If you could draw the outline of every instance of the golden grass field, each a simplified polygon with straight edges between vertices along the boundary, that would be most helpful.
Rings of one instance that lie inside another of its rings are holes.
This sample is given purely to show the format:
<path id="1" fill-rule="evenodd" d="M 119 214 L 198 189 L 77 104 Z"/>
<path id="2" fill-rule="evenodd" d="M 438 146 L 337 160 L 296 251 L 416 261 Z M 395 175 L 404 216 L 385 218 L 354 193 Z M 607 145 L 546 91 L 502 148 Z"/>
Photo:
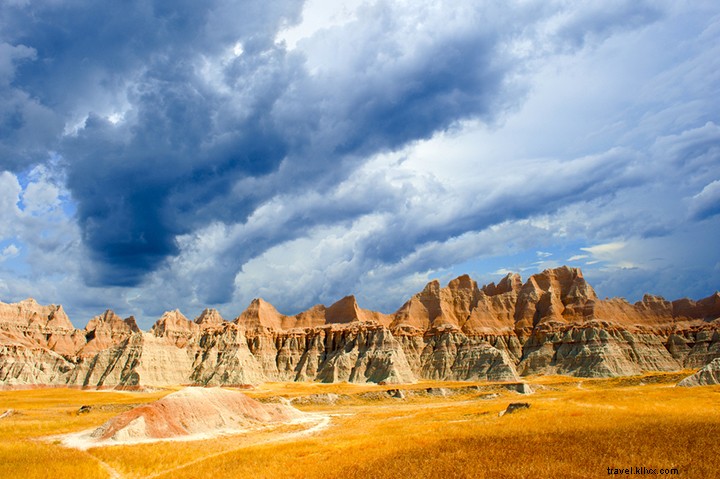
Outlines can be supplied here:
<path id="1" fill-rule="evenodd" d="M 68 449 L 44 437 L 93 428 L 133 405 L 153 401 L 170 392 L 134 393 L 47 389 L 0 392 L 0 413 L 12 408 L 16 414 L 0 419 L 0 478 L 8 478 L 210 478 L 454 478 L 560 478 L 619 477 L 608 473 L 608 468 L 624 468 L 677 469 L 675 477 L 704 479 L 720 477 L 720 386 L 689 388 L 673 387 L 684 374 L 655 374 L 639 377 L 596 380 L 561 377 L 527 378 L 538 391 L 528 397 L 498 388 L 499 397 L 483 399 L 488 391 L 474 391 L 451 397 L 421 397 L 374 400 L 356 396 L 362 392 L 388 390 L 391 386 L 341 384 L 274 383 L 245 392 L 253 397 L 282 396 L 288 397 L 322 393 L 348 394 L 352 397 L 333 405 L 303 405 L 300 410 L 332 414 L 330 427 L 311 435 L 299 436 L 296 425 L 210 440 L 96 448 L 85 451 Z M 532 408 L 501 417 L 497 414 L 511 402 L 529 402 Z M 435 387 L 457 388 L 476 383 L 422 383 L 399 388 L 404 389 Z M 88 414 L 76 413 L 81 405 L 94 406 Z"/>

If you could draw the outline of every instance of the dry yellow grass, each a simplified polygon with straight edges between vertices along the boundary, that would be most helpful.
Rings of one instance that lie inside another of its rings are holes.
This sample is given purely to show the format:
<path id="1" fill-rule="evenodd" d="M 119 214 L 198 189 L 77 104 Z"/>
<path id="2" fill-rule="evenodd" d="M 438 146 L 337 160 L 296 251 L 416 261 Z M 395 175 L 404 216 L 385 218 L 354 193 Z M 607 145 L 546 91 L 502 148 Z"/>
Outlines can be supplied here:
<path id="1" fill-rule="evenodd" d="M 680 477 L 700 478 L 719 477 L 720 465 L 715 446 L 720 428 L 720 387 L 674 388 L 677 374 L 601 380 L 549 377 L 530 378 L 543 389 L 528 397 L 505 391 L 495 399 L 480 399 L 481 392 L 451 397 L 429 397 L 372 401 L 354 397 L 335 406 L 317 405 L 300 408 L 334 414 L 330 427 L 312 436 L 287 438 L 290 428 L 196 442 L 174 442 L 92 449 L 86 452 L 69 450 L 55 444 L 36 441 L 38 437 L 96 427 L 128 404 L 150 401 L 166 393 L 124 394 L 56 390 L 0 392 L 0 412 L 11 407 L 22 413 L 0 420 L 0 477 L 48 477 L 48 466 L 52 464 L 52 476 L 83 477 L 110 477 L 110 469 L 121 477 L 198 478 L 251 477 L 255 478 L 478 477 L 509 478 L 538 477 L 608 477 L 607 467 L 677 468 Z M 291 396 L 325 393 L 353 394 L 387 390 L 390 386 L 338 384 L 275 384 L 250 392 L 254 396 Z M 497 416 L 510 402 L 531 402 L 531 408 L 511 415 Z M 459 387 L 461 383 L 421 383 L 406 388 Z M 73 414 L 82 403 L 96 406 L 91 413 L 79 416 Z"/>
<path id="2" fill-rule="evenodd" d="M 58 388 L 16 391 L 0 391 L 0 414 L 11 408 L 15 413 L 0 420 L 0 477 L 29 479 L 53 477 L 94 478 L 109 476 L 102 464 L 90 454 L 62 447 L 39 439 L 47 436 L 67 433 L 94 427 L 122 411 L 141 403 L 155 400 L 169 392 L 163 391 L 149 394 L 143 393 L 95 392 Z M 76 414 L 81 405 L 93 406 L 90 414 Z"/>

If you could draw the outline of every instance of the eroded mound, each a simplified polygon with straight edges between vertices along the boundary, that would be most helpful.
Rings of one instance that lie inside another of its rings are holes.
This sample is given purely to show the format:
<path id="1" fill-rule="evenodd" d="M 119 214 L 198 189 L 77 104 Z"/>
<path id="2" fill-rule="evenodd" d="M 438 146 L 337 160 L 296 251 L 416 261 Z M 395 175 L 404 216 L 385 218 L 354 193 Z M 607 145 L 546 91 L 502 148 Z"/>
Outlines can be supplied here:
<path id="1" fill-rule="evenodd" d="M 684 387 L 688 387 L 710 385 L 716 385 L 720 384 L 720 358 L 716 358 L 711 362 L 692 375 L 684 379 L 678 383 L 678 386 Z"/>
<path id="2" fill-rule="evenodd" d="M 93 431 L 72 436 L 65 441 L 66 445 L 76 447 L 89 447 L 117 443 L 135 443 L 159 440 L 205 438 L 228 433 L 240 432 L 265 426 L 303 420 L 306 415 L 293 407 L 282 404 L 263 404 L 240 392 L 216 388 L 188 387 L 147 405 L 140 406 L 115 417 Z"/>

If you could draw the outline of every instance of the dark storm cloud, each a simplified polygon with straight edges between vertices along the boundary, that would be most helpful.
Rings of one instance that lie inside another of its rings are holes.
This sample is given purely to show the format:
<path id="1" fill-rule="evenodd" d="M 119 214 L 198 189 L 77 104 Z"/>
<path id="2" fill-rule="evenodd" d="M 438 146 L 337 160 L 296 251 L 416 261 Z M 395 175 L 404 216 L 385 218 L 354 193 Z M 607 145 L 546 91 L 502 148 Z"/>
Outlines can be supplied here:
<path id="1" fill-rule="evenodd" d="M 324 32 L 312 40 L 323 47 L 330 45 L 347 45 L 347 38 L 353 39 L 358 50 L 347 51 L 338 68 L 333 54 L 311 76 L 300 70 L 270 110 L 271 116 L 260 123 L 274 126 L 268 135 L 277 134 L 276 142 L 267 142 L 259 133 L 252 136 L 261 140 L 260 156 L 267 160 L 270 155 L 268 145 L 285 146 L 284 168 L 272 177 L 258 183 L 251 193 L 239 191 L 239 198 L 232 195 L 216 195 L 215 200 L 224 203 L 216 208 L 214 218 L 242 221 L 244 212 L 281 191 L 296 192 L 308 186 L 318 190 L 329 189 L 342 180 L 369 155 L 399 147 L 413 140 L 423 139 L 463 118 L 480 117 L 491 119 L 500 105 L 509 101 L 502 87 L 508 67 L 497 58 L 499 32 L 483 28 L 440 35 L 429 44 L 413 43 L 413 37 L 384 35 L 378 29 L 402 30 L 408 25 L 395 25 L 401 18 L 393 16 L 393 12 L 382 9 L 373 15 L 370 23 L 359 21 L 349 26 Z M 293 216 L 276 219 L 276 226 L 248 232 L 237 239 L 217 261 L 217 267 L 204 280 L 203 295 L 211 304 L 228 301 L 234 288 L 233 277 L 245 262 L 273 246 L 303 234 L 318 225 L 349 221 L 373 208 L 381 208 L 386 192 L 367 190 L 357 202 L 342 201 L 295 211 Z M 232 218 L 221 218 L 217 212 L 226 210 L 236 199 Z M 236 154 L 248 147 L 241 144 L 231 150 Z M 203 186 L 194 184 L 190 188 L 195 190 Z M 256 90 L 264 86 L 252 85 Z"/>
<path id="2" fill-rule="evenodd" d="M 292 53 L 273 41 L 281 26 L 299 21 L 301 2 L 215 2 L 39 2 L 2 8 L 0 48 L 0 93 L 5 99 L 0 115 L 4 133 L 0 147 L 2 166 L 16 171 L 39 160 L 46 150 L 58 150 L 64 159 L 84 242 L 95 261 L 87 281 L 100 285 L 136 285 L 166 259 L 178 253 L 176 238 L 216 221 L 239 223 L 280 193 L 296 194 L 304 189 L 329 190 L 375 153 L 396 149 L 470 118 L 490 122 L 520 101 L 522 90 L 512 80 L 522 67 L 507 50 L 517 36 L 527 34 L 533 12 L 551 16 L 556 12 L 532 7 L 512 9 L 497 17 L 491 7 L 458 5 L 458 13 L 446 11 L 419 13 L 412 8 L 381 2 L 362 11 L 350 24 L 321 31 Z M 212 304 L 229 300 L 233 277 L 247 260 L 318 225 L 352 220 L 392 195 L 380 192 L 361 201 L 297 211 L 272 227 L 250 231 L 236 240 L 217 261 L 221 265 L 203 293 Z M 409 225 L 400 225 L 380 243 L 368 246 L 381 261 L 392 261 L 413 250 L 415 243 L 440 240 L 501 221 L 551 209 L 565 198 L 581 196 L 604 184 L 575 181 L 571 189 L 514 202 L 503 194 L 434 229 L 416 231 Z M 565 18 L 557 37 L 566 44 L 560 51 L 581 47 L 586 37 L 654 20 L 654 10 L 635 2 L 621 2 L 612 15 L 593 20 L 592 15 Z M 74 134 L 63 136 L 62 131 L 85 119 Z M 35 148 L 28 139 L 28 130 L 38 134 Z M 123 118 L 114 124 L 107 118 L 118 111 Z M 243 54 L 232 55 L 237 43 Z"/>
<path id="3" fill-rule="evenodd" d="M 28 123 L 35 136 L 51 128 L 50 134 L 35 139 L 41 154 L 52 148 L 62 153 L 68 169 L 68 184 L 78 205 L 78 218 L 96 266 L 89 279 L 96 284 L 136 284 L 163 259 L 176 251 L 173 236 L 196 225 L 198 205 L 223 194 L 238 176 L 263 174 L 275 169 L 285 154 L 284 138 L 268 118 L 269 106 L 286 87 L 276 65 L 279 51 L 272 43 L 279 26 L 297 20 L 302 5 L 297 2 L 275 2 L 267 7 L 264 2 L 156 2 L 138 1 L 104 4 L 94 2 L 38 3 L 3 7 L 3 44 L 10 68 L 2 93 L 15 101 L 3 101 L 3 168 L 17 169 L 41 159 L 21 145 Z M 244 44 L 246 57 L 252 58 L 245 74 L 252 75 L 268 69 L 271 81 L 252 85 L 241 107 L 246 110 L 242 118 L 222 114 L 227 98 L 210 87 L 200 73 L 204 56 L 212 58 L 233 47 L 237 41 Z M 88 114 L 77 135 L 60 137 L 64 126 Z M 126 107 L 126 121 L 114 126 L 104 116 Z M 251 205 L 242 205 L 239 217 L 248 212 Z"/>
<path id="4" fill-rule="evenodd" d="M 15 86 L 17 70 L 26 64 L 31 63 L 37 58 L 36 50 L 25 45 L 5 43 L 0 38 L 0 160 L 5 168 L 16 169 L 34 162 L 45 160 L 48 156 L 47 145 L 52 144 L 62 127 L 62 121 L 55 113 L 32 97 L 25 91 Z"/>

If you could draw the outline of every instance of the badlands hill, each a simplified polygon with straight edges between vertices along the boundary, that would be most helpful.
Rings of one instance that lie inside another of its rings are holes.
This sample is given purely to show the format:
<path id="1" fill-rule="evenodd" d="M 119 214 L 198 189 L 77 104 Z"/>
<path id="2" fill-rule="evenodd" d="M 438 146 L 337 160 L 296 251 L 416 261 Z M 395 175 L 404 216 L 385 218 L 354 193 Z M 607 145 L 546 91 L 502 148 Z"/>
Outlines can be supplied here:
<path id="1" fill-rule="evenodd" d="M 88 434 L 73 437 L 76 443 L 78 438 L 84 438 L 88 445 L 139 442 L 161 439 L 212 437 L 218 434 L 239 432 L 272 424 L 285 423 L 304 418 L 304 413 L 288 405 L 280 404 L 265 404 L 251 398 L 240 392 L 214 388 L 189 387 L 170 394 L 155 402 L 137 407 L 113 418 Z"/>
<path id="2" fill-rule="evenodd" d="M 255 384 L 265 381 L 335 381 L 405 383 L 421 379 L 517 381 L 520 376 L 534 374 L 561 374 L 586 377 L 604 377 L 703 367 L 720 356 L 720 292 L 699 301 L 684 299 L 673 301 L 649 294 L 633 305 L 622 299 L 600 300 L 577 268 L 561 267 L 533 275 L 523 283 L 519 275 L 510 273 L 498 283 L 481 286 L 465 274 L 443 287 L 435 280 L 390 315 L 362 309 L 351 295 L 330 306 L 318 305 L 294 316 L 283 315 L 262 299 L 253 300 L 249 307 L 230 323 L 210 308 L 192 322 L 177 310 L 166 312 L 147 333 L 139 330 L 133 317 L 122 319 L 110 310 L 90 320 L 85 329 L 75 329 L 60 305 L 41 306 L 31 299 L 12 304 L 0 303 L 0 385 L 13 386 L 30 384 L 128 388 L 185 384 L 205 386 Z"/>
<path id="3" fill-rule="evenodd" d="M 694 374 L 684 379 L 678 383 L 678 386 L 687 387 L 709 385 L 716 385 L 720 384 L 720 358 L 716 358 L 711 362 L 706 365 Z"/>

